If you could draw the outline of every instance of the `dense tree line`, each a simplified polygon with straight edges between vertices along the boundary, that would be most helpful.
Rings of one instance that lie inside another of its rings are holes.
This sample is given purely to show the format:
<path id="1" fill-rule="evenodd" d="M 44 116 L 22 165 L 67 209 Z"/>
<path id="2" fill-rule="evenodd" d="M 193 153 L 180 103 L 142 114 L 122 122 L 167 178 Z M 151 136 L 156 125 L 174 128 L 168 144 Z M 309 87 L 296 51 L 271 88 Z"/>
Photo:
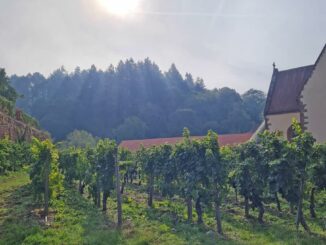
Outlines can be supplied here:
<path id="1" fill-rule="evenodd" d="M 136 63 L 131 59 L 120 63 L 115 67 L 111 66 L 105 71 L 100 70 L 93 66 L 87 70 L 76 68 L 74 72 L 69 73 L 62 68 L 55 71 L 47 78 L 39 73 L 29 74 L 25 76 L 11 76 L 11 82 L 18 92 L 25 96 L 17 101 L 17 105 L 38 119 L 42 127 L 49 131 L 56 140 L 61 140 L 70 132 L 76 129 L 85 130 L 99 137 L 109 137 L 117 140 L 158 137 L 178 136 L 185 126 L 189 128 L 194 135 L 202 135 L 211 129 L 221 134 L 226 133 L 245 132 L 255 129 L 262 119 L 262 113 L 265 101 L 265 96 L 263 92 L 251 89 L 242 95 L 229 88 L 207 90 L 202 79 L 194 79 L 190 74 L 186 74 L 184 78 L 173 64 L 167 72 L 162 72 L 157 65 L 148 59 Z"/>

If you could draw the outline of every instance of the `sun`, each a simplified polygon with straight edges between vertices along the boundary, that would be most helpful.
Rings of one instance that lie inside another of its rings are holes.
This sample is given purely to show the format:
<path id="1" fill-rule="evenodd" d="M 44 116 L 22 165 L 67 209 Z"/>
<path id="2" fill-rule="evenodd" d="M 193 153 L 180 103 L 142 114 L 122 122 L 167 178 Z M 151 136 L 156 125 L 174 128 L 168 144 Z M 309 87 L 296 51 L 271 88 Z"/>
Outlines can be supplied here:
<path id="1" fill-rule="evenodd" d="M 98 0 L 98 1 L 102 8 L 110 14 L 115 15 L 121 17 L 125 17 L 129 15 L 131 15 L 137 12 L 139 8 L 140 2 L 142 0 Z"/>

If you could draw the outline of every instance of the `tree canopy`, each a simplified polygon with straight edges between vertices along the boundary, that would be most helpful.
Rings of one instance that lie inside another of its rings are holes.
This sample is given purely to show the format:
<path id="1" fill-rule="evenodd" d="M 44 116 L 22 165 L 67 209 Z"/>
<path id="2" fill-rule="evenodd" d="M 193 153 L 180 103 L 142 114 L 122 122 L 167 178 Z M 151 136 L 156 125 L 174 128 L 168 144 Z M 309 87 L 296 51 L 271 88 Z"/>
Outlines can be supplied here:
<path id="1" fill-rule="evenodd" d="M 131 59 L 120 63 L 115 67 L 111 65 L 106 71 L 97 69 L 94 65 L 89 70 L 83 70 L 76 68 L 74 72 L 68 73 L 63 67 L 53 72 L 50 76 L 46 77 L 39 73 L 29 74 L 25 76 L 12 76 L 11 81 L 16 90 L 25 97 L 18 99 L 17 105 L 38 119 L 42 127 L 49 131 L 56 140 L 62 140 L 69 133 L 76 129 L 84 130 L 98 137 L 109 137 L 117 140 L 147 138 L 179 136 L 184 127 L 188 127 L 193 135 L 204 135 L 210 128 L 220 134 L 229 133 L 245 132 L 256 129 L 262 118 L 262 112 L 265 101 L 265 93 L 252 89 L 242 95 L 227 87 L 213 90 L 206 89 L 203 80 L 199 78 L 195 79 L 188 73 L 182 77 L 174 63 L 167 72 L 162 72 L 156 64 L 148 59 L 137 62 Z"/>

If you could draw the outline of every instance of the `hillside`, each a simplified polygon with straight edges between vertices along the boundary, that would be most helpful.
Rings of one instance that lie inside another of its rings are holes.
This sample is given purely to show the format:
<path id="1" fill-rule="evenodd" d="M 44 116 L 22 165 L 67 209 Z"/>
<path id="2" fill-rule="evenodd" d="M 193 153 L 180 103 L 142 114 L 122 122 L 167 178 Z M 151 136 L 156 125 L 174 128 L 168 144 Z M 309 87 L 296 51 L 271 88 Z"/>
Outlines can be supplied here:
<path id="1" fill-rule="evenodd" d="M 0 68 L 0 139 L 7 137 L 12 140 L 31 140 L 32 136 L 39 138 L 46 138 L 49 136 L 40 130 L 38 122 L 32 117 L 16 107 L 16 100 L 21 97 L 11 85 L 10 81 L 5 72 L 5 70 Z"/>
<path id="2" fill-rule="evenodd" d="M 85 130 L 99 137 L 109 137 L 118 140 L 180 136 L 183 127 L 188 127 L 194 135 L 205 135 L 208 129 L 212 129 L 221 134 L 253 131 L 261 122 L 265 96 L 263 92 L 255 90 L 250 90 L 241 95 L 233 89 L 225 88 L 209 90 L 205 88 L 204 82 L 201 78 L 194 79 L 191 74 L 186 74 L 184 78 L 173 64 L 167 72 L 162 72 L 157 65 L 148 59 L 136 62 L 131 59 L 120 63 L 115 67 L 111 65 L 107 70 L 103 71 L 98 69 L 94 66 L 87 70 L 76 68 L 74 72 L 69 73 L 62 68 L 54 71 L 48 78 L 39 73 L 29 74 L 25 76 L 12 76 L 11 81 L 16 90 L 25 97 L 18 99 L 17 105 L 38 119 L 42 127 L 49 131 L 56 140 L 63 139 L 67 134 L 75 129 Z"/>

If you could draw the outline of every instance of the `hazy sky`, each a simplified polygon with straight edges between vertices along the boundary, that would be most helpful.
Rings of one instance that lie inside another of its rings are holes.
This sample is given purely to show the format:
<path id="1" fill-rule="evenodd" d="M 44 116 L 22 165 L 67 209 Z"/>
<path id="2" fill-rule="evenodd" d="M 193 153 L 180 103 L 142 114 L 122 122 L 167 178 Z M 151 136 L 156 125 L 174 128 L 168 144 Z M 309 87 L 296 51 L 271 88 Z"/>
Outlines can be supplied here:
<path id="1" fill-rule="evenodd" d="M 279 69 L 284 69 L 313 64 L 326 41 L 326 0 L 151 0 L 116 0 L 118 2 L 126 2 L 132 7 L 135 1 L 139 4 L 131 12 L 120 15 L 110 13 L 110 4 L 113 0 L 0 0 L 0 67 L 4 67 L 8 74 L 24 74 L 38 71 L 47 75 L 62 65 L 70 72 L 77 66 L 88 68 L 93 64 L 103 69 L 124 59 L 132 57 L 136 60 L 148 57 L 154 61 L 165 71 L 174 62 L 182 73 L 189 72 L 195 77 L 203 77 L 208 88 L 227 86 L 242 92 L 252 87 L 266 91 L 270 81 L 273 60 Z M 113 2 L 113 9 L 117 8 Z"/>

